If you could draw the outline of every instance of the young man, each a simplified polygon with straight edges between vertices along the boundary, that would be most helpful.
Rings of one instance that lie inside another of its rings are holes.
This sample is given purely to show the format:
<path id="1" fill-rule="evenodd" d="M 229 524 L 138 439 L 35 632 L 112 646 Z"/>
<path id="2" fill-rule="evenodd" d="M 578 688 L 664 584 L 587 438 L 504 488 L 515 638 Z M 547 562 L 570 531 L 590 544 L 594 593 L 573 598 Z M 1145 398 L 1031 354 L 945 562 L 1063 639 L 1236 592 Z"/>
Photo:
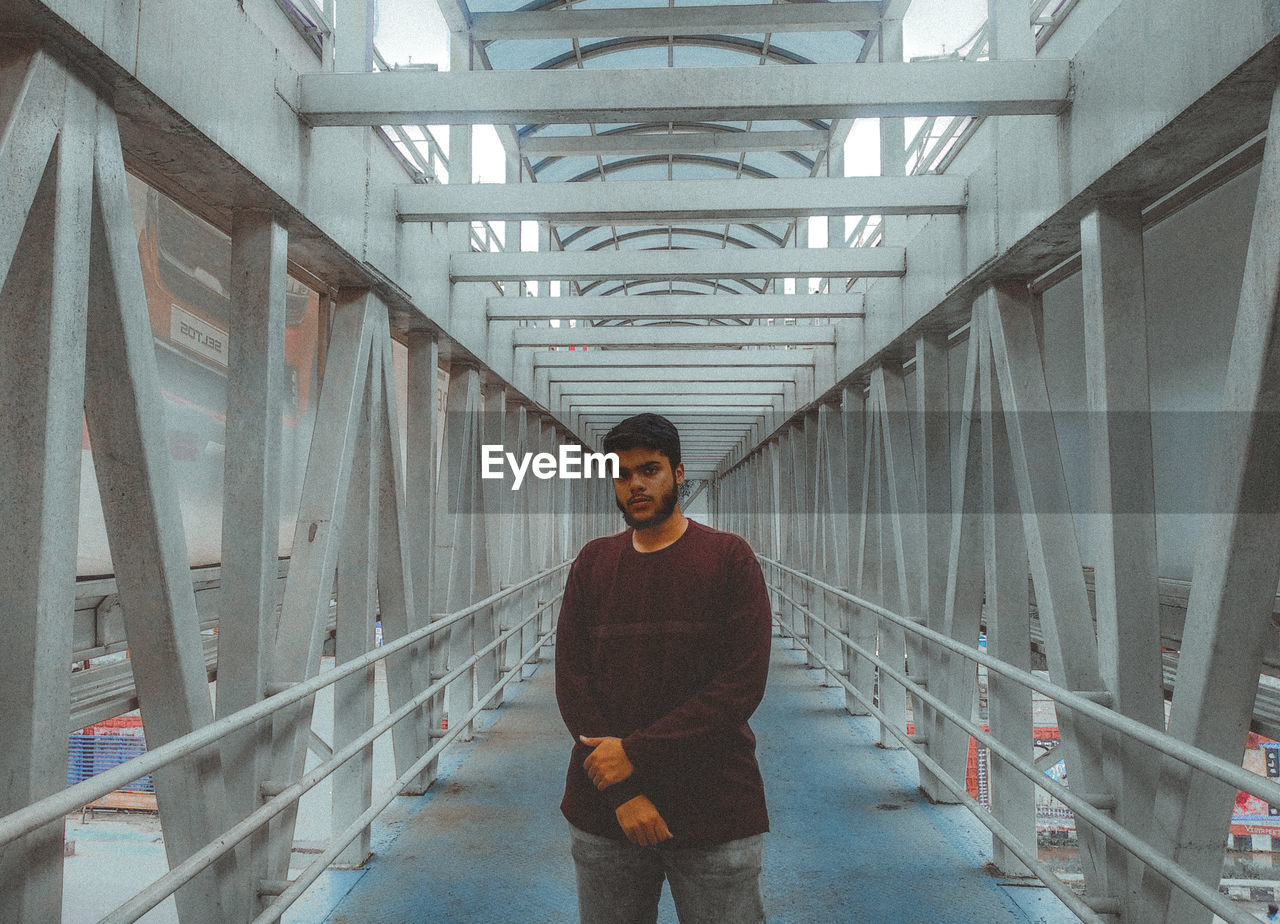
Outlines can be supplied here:
<path id="1" fill-rule="evenodd" d="M 684 479 L 678 432 L 668 419 L 643 413 L 621 422 L 606 435 L 603 448 L 620 456 L 614 495 L 629 530 L 586 544 L 570 571 L 557 628 L 556 685 L 561 713 L 574 741 L 561 810 L 570 824 L 582 924 L 650 924 L 656 920 L 663 879 L 668 879 L 681 924 L 755 924 L 764 920 L 761 884 L 763 834 L 769 827 L 750 718 L 764 694 L 770 653 L 771 611 L 761 569 L 744 539 L 691 522 L 681 512 L 675 492 Z"/>

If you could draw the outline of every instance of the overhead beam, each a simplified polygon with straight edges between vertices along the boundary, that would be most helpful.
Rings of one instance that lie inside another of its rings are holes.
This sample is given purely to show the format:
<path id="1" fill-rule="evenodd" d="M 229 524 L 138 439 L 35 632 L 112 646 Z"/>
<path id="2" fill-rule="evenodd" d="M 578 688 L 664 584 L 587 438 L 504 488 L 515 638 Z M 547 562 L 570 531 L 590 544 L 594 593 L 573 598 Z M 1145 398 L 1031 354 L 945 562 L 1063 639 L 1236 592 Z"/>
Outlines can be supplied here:
<path id="1" fill-rule="evenodd" d="M 678 385 L 674 385 L 664 376 L 662 381 L 634 382 L 624 386 L 611 382 L 552 383 L 551 388 L 552 399 L 583 395 L 625 395 L 634 400 L 636 396 L 668 396 L 684 393 Z M 749 383 L 709 382 L 699 392 L 703 395 L 785 395 L 785 389 L 782 382 L 766 381 Z"/>
<path id="2" fill-rule="evenodd" d="M 730 131 L 637 132 L 632 131 L 583 135 L 533 135 L 520 141 L 521 152 L 527 157 L 577 156 L 631 156 L 651 154 L 702 154 L 815 150 L 827 147 L 830 133 L 820 130 L 774 131 Z"/>
<path id="3" fill-rule="evenodd" d="M 905 252 L 904 248 L 874 247 L 870 248 L 596 251 L 454 253 L 450 257 L 450 277 L 456 282 L 481 282 L 507 280 L 685 280 L 738 278 L 829 277 L 897 277 L 905 274 Z"/>
<path id="4" fill-rule="evenodd" d="M 557 328 L 545 327 L 516 329 L 512 335 L 515 349 L 575 345 L 660 346 L 669 348 L 735 346 L 806 346 L 831 345 L 836 342 L 836 328 L 830 325 L 782 326 L 769 325 L 731 326 L 650 325 L 641 327 L 627 326 Z"/>
<path id="5" fill-rule="evenodd" d="M 316 73 L 300 77 L 300 113 L 311 125 L 479 124 L 760 120 L 961 115 L 986 116 L 1059 113 L 1069 104 L 1070 61 L 1041 59 L 1020 61 L 851 64 L 757 67 L 486 71 L 395 71 L 365 74 Z"/>
<path id="6" fill-rule="evenodd" d="M 606 37 L 679 36 L 844 31 L 869 31 L 879 27 L 879 4 L 874 2 L 723 5 L 562 11 L 558 10 L 491 13 L 473 13 L 471 35 L 477 41 L 560 39 L 582 39 Z"/>
<path id="7" fill-rule="evenodd" d="M 958 214 L 966 208 L 967 180 L 958 175 L 736 180 L 706 180 L 504 184 L 403 184 L 396 189 L 396 207 L 400 221 L 546 221 L 563 224 L 663 224 L 692 221 L 739 221 L 837 215 L 897 215 Z"/>
<path id="8" fill-rule="evenodd" d="M 493 297 L 487 300 L 487 316 L 490 321 L 511 321 L 573 318 L 591 320 L 636 319 L 708 319 L 833 317 L 843 319 L 864 317 L 864 299 L 861 293 L 777 295 L 678 295 L 660 294 L 636 296 L 529 297 L 515 298 Z"/>
<path id="9" fill-rule="evenodd" d="M 795 374 L 793 370 L 783 367 L 746 368 L 729 366 L 708 368 L 669 368 L 663 373 L 662 382 L 666 384 L 680 384 L 721 383 L 726 384 L 772 383 L 784 386 L 795 386 Z M 547 368 L 548 383 L 552 387 L 589 383 L 633 386 L 654 381 L 652 376 L 633 367 L 616 368 L 581 366 Z"/>
<path id="10" fill-rule="evenodd" d="M 550 350 L 534 352 L 532 359 L 534 368 L 564 366 L 619 368 L 624 367 L 651 367 L 655 368 L 676 367 L 735 366 L 751 369 L 774 366 L 783 367 L 812 367 L 814 358 L 812 350 L 762 349 L 742 349 L 668 350 L 607 350 L 586 351 Z"/>

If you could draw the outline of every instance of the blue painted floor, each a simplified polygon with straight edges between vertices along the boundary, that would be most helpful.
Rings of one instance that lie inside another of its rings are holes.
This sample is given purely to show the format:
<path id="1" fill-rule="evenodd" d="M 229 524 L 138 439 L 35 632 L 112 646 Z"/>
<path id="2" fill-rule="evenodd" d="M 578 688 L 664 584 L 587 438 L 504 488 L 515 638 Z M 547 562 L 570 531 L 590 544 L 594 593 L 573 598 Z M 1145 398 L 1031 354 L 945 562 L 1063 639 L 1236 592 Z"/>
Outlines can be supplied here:
<path id="1" fill-rule="evenodd" d="M 878 749 L 876 722 L 843 712 L 843 691 L 819 687 L 799 656 L 776 638 L 767 696 L 753 720 L 773 827 L 766 839 L 766 903 L 770 924 L 821 924 L 825 922 L 1073 922 L 1076 918 L 1043 887 L 1006 886 L 982 870 L 989 857 L 990 835 L 962 806 L 931 806 L 919 794 L 914 760 L 903 752 Z M 441 779 L 408 815 L 391 844 L 381 844 L 367 869 L 323 920 L 335 924 L 443 922 L 576 922 L 576 901 L 566 825 L 558 810 L 570 742 L 555 705 L 551 664 L 545 663 L 524 683 L 508 686 L 507 702 L 461 757 L 443 768 Z M 669 895 L 664 893 L 660 922 L 676 921 Z"/>

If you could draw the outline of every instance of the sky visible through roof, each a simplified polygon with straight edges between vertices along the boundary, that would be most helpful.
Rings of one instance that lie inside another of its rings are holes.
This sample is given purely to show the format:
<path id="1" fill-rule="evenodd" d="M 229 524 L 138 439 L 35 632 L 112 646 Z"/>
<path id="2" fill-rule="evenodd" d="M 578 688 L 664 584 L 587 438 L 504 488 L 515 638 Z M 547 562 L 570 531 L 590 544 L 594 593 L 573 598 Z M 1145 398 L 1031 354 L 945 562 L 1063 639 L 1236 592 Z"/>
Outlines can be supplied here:
<path id="1" fill-rule="evenodd" d="M 383 55 L 392 64 L 434 63 L 442 70 L 448 70 L 448 32 L 434 0 L 378 0 L 376 45 Z M 987 17 L 987 0 L 915 0 L 904 22 L 904 45 L 906 58 L 947 54 L 971 36 Z M 864 119 L 855 123 L 847 149 L 847 172 L 851 175 L 878 174 L 878 130 L 876 120 Z M 505 158 L 495 133 L 487 125 L 476 128 L 473 155 L 473 180 L 477 182 L 502 182 L 505 175 Z M 448 132 L 442 128 L 432 130 L 440 144 L 447 149 Z"/>
<path id="2" fill-rule="evenodd" d="M 434 0 L 378 0 L 378 20 L 375 41 L 383 57 L 393 64 L 435 64 L 441 71 L 449 68 L 449 32 Z M 906 59 L 947 54 L 970 38 L 987 17 L 987 0 L 914 0 L 904 21 L 904 46 Z M 875 175 L 879 173 L 879 127 L 877 119 L 857 119 L 852 126 L 845 149 L 845 172 L 850 175 Z M 506 176 L 506 157 L 492 127 L 477 124 L 472 145 L 472 183 L 503 183 Z M 827 246 L 827 220 L 811 220 L 809 246 Z M 526 223 L 521 230 L 522 250 L 536 250 L 538 235 L 535 223 Z M 448 128 L 430 127 L 444 151 L 448 151 Z M 474 0 L 486 9 L 504 8 L 519 9 L 525 3 L 495 4 L 487 0 Z M 921 120 L 909 118 L 905 137 L 912 138 Z M 597 9 L 614 4 L 589 2 L 590 8 Z M 856 47 L 860 38 L 850 34 L 846 40 Z M 606 58 L 600 65 L 613 68 Z M 697 4 L 721 0 L 695 0 Z M 756 4 L 761 0 L 739 0 Z M 649 5 L 629 3 L 619 5 Z"/>

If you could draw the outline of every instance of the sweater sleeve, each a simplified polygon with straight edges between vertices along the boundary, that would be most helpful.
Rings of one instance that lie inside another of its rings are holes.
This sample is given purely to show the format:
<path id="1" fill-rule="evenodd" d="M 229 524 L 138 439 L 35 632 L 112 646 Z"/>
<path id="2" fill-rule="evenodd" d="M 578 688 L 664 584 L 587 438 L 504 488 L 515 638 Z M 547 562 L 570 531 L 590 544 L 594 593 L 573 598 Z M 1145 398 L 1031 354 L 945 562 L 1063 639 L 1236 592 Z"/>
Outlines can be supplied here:
<path id="1" fill-rule="evenodd" d="M 581 554 L 569 571 L 557 624 L 555 654 L 555 680 L 557 700 L 563 720 L 574 742 L 573 758 L 581 773 L 586 773 L 582 766 L 590 749 L 579 741 L 579 736 L 600 737 L 609 735 L 607 724 L 590 693 L 591 657 L 588 618 L 589 597 L 585 591 L 583 574 L 587 569 Z M 634 774 L 629 778 L 609 787 L 601 794 L 611 808 L 615 809 L 643 792 Z"/>
<path id="2" fill-rule="evenodd" d="M 772 628 L 771 608 L 761 569 L 746 541 L 740 539 L 731 553 L 723 579 L 723 590 L 727 602 L 720 637 L 724 645 L 721 670 L 704 686 L 665 716 L 623 739 L 623 747 L 640 777 L 702 746 L 715 747 L 715 739 L 742 727 L 763 699 L 769 663 Z"/>

